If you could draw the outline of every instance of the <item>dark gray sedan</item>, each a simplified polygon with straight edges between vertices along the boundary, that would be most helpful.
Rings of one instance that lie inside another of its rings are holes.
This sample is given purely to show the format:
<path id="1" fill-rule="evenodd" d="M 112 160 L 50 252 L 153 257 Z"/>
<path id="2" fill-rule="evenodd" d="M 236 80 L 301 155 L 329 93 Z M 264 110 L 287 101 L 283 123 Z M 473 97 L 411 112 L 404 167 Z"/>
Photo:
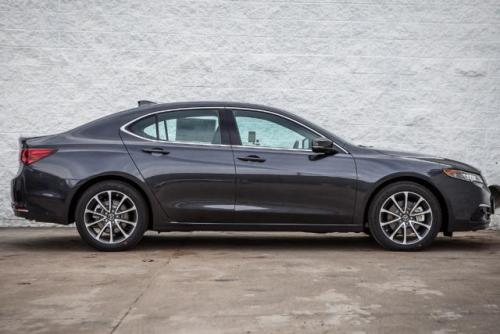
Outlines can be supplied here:
<path id="1" fill-rule="evenodd" d="M 142 101 L 138 107 L 108 116 L 61 134 L 31 138 L 21 138 L 21 162 L 18 174 L 12 182 L 12 205 L 16 215 L 32 220 L 65 224 L 75 222 L 81 237 L 97 249 L 110 251 L 127 249 L 137 244 L 146 230 L 165 231 L 295 231 L 318 232 L 366 232 L 385 248 L 396 250 L 413 250 L 428 246 L 440 231 L 450 236 L 453 231 L 486 229 L 494 209 L 492 196 L 479 170 L 464 163 L 425 155 L 379 150 L 352 145 L 319 126 L 285 111 L 260 105 L 222 102 L 199 102 L 158 104 Z"/>

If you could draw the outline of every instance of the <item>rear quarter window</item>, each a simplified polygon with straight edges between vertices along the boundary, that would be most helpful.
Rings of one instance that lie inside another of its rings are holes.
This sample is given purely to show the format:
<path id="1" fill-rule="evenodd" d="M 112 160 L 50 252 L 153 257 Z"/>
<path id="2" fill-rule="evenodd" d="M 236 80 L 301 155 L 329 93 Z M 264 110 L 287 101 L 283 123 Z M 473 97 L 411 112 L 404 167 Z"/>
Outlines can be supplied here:
<path id="1" fill-rule="evenodd" d="M 134 123 L 128 127 L 129 131 L 137 135 L 145 138 L 152 139 L 156 140 L 158 138 L 156 118 L 154 115 L 142 119 Z"/>

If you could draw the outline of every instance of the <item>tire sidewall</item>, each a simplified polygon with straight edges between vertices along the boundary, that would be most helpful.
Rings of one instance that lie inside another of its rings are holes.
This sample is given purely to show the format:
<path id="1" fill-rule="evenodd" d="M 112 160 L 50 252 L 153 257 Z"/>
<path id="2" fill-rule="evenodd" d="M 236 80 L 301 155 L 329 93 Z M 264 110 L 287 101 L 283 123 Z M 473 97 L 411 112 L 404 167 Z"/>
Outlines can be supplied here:
<path id="1" fill-rule="evenodd" d="M 92 186 L 85 191 L 80 198 L 77 205 L 75 215 L 75 221 L 77 229 L 80 235 L 88 244 L 97 249 L 103 251 L 120 251 L 129 249 L 135 246 L 142 238 L 147 229 L 149 220 L 147 207 L 143 197 L 136 189 L 123 182 L 115 181 L 103 181 Z M 121 192 L 130 197 L 136 206 L 138 215 L 137 224 L 133 232 L 127 239 L 115 244 L 110 244 L 102 243 L 93 238 L 85 226 L 84 219 L 84 214 L 86 206 L 92 197 L 99 193 L 108 190 L 112 190 Z"/>
<path id="2" fill-rule="evenodd" d="M 387 249 L 394 250 L 417 250 L 422 249 L 430 245 L 436 237 L 441 228 L 442 220 L 442 211 L 441 206 L 437 198 L 429 189 L 419 184 L 412 182 L 398 182 L 385 187 L 376 194 L 370 206 L 368 219 L 369 221 L 369 225 L 372 236 L 380 245 Z M 433 219 L 431 228 L 428 234 L 421 240 L 413 244 L 407 245 L 401 245 L 390 240 L 383 231 L 379 223 L 379 212 L 386 199 L 393 194 L 406 191 L 413 192 L 423 197 L 429 204 L 432 210 L 432 217 Z"/>

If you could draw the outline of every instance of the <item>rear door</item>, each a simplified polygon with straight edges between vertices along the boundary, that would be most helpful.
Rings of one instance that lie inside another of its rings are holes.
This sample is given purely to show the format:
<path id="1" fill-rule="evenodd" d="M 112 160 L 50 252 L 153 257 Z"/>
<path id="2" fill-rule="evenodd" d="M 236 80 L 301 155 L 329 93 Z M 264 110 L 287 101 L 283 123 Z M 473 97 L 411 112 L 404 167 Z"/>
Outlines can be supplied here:
<path id="1" fill-rule="evenodd" d="M 127 126 L 122 133 L 123 140 L 133 160 L 171 220 L 181 222 L 228 222 L 233 220 L 235 195 L 235 169 L 233 156 L 229 142 L 229 136 L 225 128 L 223 118 L 223 109 L 205 108 L 166 111 L 147 116 Z"/>
<path id="2" fill-rule="evenodd" d="M 356 187 L 356 174 L 354 161 L 351 155 L 340 149 L 338 154 L 318 157 L 311 149 L 312 140 L 322 135 L 292 120 L 271 112 L 249 110 L 233 109 L 233 127 L 232 136 L 236 170 L 236 195 L 235 216 L 237 223 L 320 224 L 328 224 L 345 225 L 352 224 Z"/>

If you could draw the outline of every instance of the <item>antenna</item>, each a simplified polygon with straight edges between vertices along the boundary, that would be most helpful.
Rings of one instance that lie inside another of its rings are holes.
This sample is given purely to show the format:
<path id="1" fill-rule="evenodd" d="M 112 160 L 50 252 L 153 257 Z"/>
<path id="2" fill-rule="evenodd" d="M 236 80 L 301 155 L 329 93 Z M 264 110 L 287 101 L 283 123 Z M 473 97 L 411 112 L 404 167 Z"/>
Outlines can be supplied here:
<path id="1" fill-rule="evenodd" d="M 138 103 L 138 107 L 139 107 L 152 104 L 157 104 L 157 103 L 152 101 L 146 100 L 140 100 L 136 103 Z"/>

